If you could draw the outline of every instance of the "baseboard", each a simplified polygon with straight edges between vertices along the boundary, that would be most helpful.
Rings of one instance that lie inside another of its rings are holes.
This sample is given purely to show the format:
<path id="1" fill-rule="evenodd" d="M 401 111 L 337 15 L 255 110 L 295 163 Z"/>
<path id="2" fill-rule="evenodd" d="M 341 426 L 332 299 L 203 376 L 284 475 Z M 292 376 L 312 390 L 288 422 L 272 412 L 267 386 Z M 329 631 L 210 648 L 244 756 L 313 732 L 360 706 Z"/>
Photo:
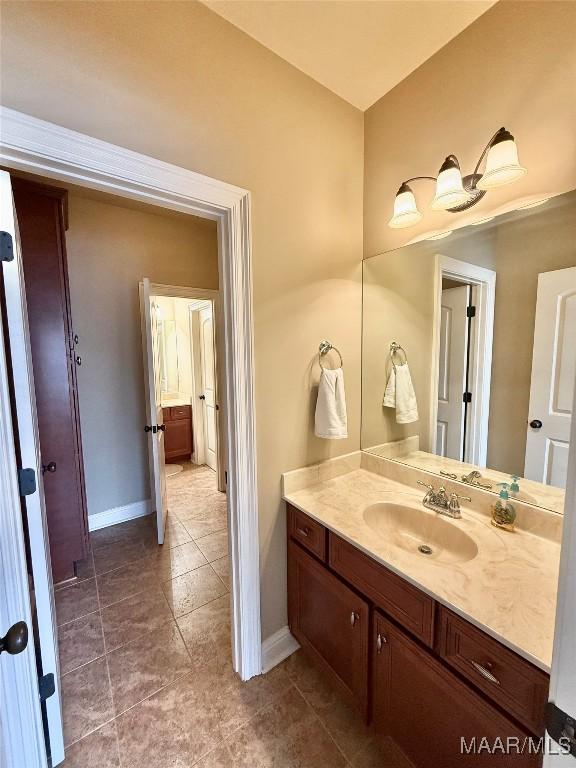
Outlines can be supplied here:
<path id="1" fill-rule="evenodd" d="M 262 672 L 266 673 L 296 651 L 300 647 L 298 643 L 291 633 L 287 625 L 286 625 L 262 642 Z"/>
<path id="2" fill-rule="evenodd" d="M 151 505 L 150 500 L 145 500 L 126 505 L 109 509 L 95 514 L 88 515 L 88 523 L 89 531 L 93 531 L 133 519 L 148 515 L 151 511 Z"/>

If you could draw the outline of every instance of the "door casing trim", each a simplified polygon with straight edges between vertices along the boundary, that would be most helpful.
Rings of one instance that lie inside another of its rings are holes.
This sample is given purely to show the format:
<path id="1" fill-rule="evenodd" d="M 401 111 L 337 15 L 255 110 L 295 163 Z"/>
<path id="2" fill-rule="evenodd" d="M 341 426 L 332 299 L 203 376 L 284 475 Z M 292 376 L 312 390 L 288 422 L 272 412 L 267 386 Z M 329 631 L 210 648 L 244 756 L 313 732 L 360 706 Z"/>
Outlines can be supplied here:
<path id="1" fill-rule="evenodd" d="M 228 461 L 228 495 L 230 510 L 231 587 L 233 664 L 235 670 L 244 681 L 262 672 L 260 597 L 258 497 L 257 493 L 252 300 L 252 254 L 251 199 L 249 191 L 2 106 L 0 110 L 1 137 L 0 144 L 0 160 L 4 166 L 217 221 L 220 293 L 222 302 L 224 332 L 223 357 L 225 385 L 224 394 Z"/>

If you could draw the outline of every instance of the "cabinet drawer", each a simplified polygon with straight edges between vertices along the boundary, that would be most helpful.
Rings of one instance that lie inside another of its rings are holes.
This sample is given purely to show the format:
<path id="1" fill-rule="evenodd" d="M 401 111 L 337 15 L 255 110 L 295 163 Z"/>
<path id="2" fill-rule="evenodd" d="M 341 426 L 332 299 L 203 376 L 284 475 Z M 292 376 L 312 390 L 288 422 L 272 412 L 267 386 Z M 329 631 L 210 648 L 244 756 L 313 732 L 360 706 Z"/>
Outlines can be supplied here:
<path id="1" fill-rule="evenodd" d="M 288 504 L 288 533 L 290 537 L 299 543 L 322 560 L 326 561 L 326 543 L 327 531 L 322 525 L 292 506 Z"/>
<path id="2" fill-rule="evenodd" d="M 329 533 L 329 565 L 347 581 L 356 587 L 379 607 L 427 645 L 433 647 L 434 616 L 434 600 L 409 584 L 398 576 L 334 534 Z"/>
<path id="3" fill-rule="evenodd" d="M 543 733 L 545 708 L 548 696 L 549 676 L 478 629 L 446 609 L 441 607 L 439 615 L 438 652 L 444 660 L 518 720 L 537 734 Z"/>
<path id="4" fill-rule="evenodd" d="M 191 417 L 191 405 L 186 405 L 184 406 L 174 406 L 170 408 L 171 414 L 171 420 L 190 419 Z"/>

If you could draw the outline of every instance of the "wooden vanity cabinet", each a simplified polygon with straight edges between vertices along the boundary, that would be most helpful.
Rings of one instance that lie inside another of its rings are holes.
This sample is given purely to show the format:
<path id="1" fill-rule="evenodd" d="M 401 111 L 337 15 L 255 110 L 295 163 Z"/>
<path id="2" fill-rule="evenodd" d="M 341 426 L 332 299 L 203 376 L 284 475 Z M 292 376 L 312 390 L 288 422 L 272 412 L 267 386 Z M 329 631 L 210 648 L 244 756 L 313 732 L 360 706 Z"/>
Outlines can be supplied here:
<path id="1" fill-rule="evenodd" d="M 350 702 L 358 708 L 366 720 L 368 705 L 368 652 L 370 612 L 368 603 L 290 539 L 288 548 L 289 627 L 294 636 L 319 667 L 327 674 Z"/>
<path id="2" fill-rule="evenodd" d="M 535 768 L 542 763 L 542 755 L 533 753 L 544 731 L 543 718 L 548 692 L 549 676 L 468 622 L 437 603 L 432 598 L 301 511 L 288 505 L 288 598 L 289 628 L 307 655 L 324 671 L 383 736 L 388 737 L 416 768 L 466 768 L 474 766 L 498 765 L 504 768 Z M 512 746 L 507 755 L 498 750 L 499 744 Z M 487 747 L 496 745 L 496 751 L 488 752 Z M 470 749 L 476 739 L 476 754 Z M 515 751 L 516 742 L 524 751 Z"/>
<path id="3" fill-rule="evenodd" d="M 530 736 L 448 670 L 426 650 L 378 612 L 375 611 L 372 648 L 372 700 L 374 724 L 377 730 L 389 738 L 416 768 L 464 768 L 471 766 L 495 765 L 504 768 L 531 768 L 540 765 L 541 757 L 533 754 L 503 754 L 497 751 L 478 751 L 482 744 L 488 745 L 514 743 L 523 745 Z M 476 754 L 470 749 L 475 742 Z"/>
<path id="4" fill-rule="evenodd" d="M 192 417 L 190 404 L 183 406 L 175 406 L 163 408 L 163 419 L 165 427 L 165 460 L 168 463 L 191 459 L 193 447 L 192 436 Z"/>

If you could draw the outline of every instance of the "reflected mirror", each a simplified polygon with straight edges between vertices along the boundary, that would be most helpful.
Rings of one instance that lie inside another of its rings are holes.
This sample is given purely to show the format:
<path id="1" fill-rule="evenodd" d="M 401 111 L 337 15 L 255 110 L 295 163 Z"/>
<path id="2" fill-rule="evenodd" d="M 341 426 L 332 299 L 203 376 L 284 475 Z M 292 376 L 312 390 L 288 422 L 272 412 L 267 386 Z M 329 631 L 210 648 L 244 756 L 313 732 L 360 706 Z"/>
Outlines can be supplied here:
<path id="1" fill-rule="evenodd" d="M 362 449 L 496 493 L 507 483 L 512 497 L 559 512 L 563 510 L 571 416 L 576 374 L 576 190 L 463 227 L 443 239 L 425 240 L 368 258 L 363 263 L 362 427 Z"/>

